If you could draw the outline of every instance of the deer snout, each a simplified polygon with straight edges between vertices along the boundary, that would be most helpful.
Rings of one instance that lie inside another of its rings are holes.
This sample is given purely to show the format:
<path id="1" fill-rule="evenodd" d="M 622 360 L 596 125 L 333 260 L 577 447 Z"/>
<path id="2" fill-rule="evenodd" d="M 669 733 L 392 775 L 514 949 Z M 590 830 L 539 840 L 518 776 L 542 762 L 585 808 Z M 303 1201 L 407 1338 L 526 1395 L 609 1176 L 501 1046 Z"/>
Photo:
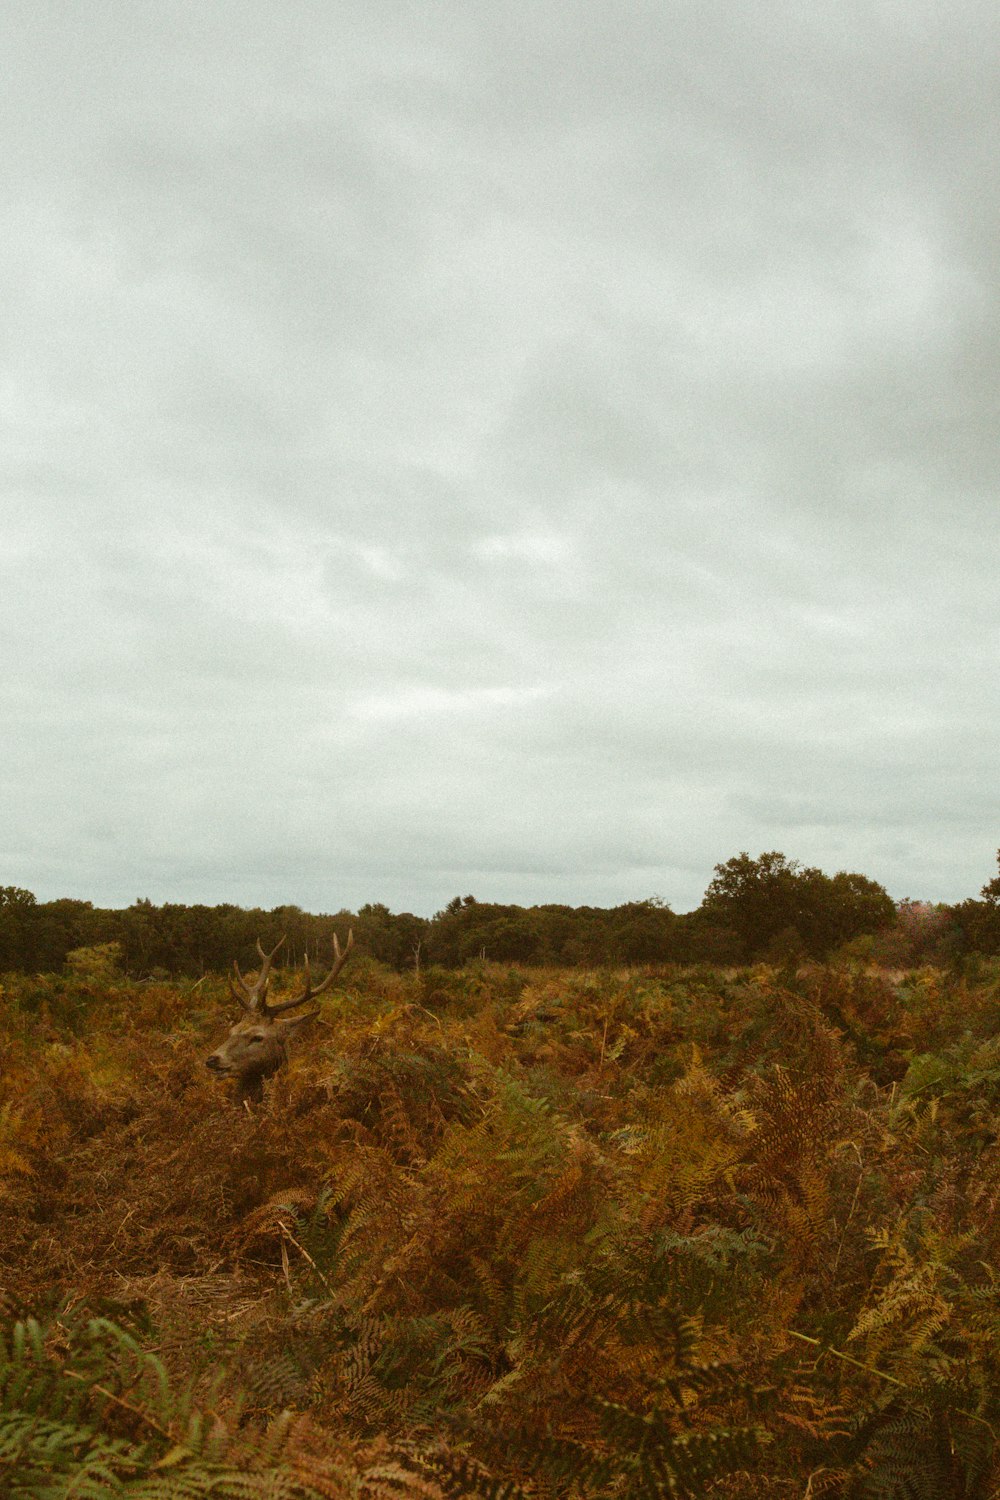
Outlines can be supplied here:
<path id="1" fill-rule="evenodd" d="M 211 1054 L 205 1061 L 206 1067 L 213 1071 L 219 1071 L 223 1069 L 224 1065 L 218 1054 Z"/>

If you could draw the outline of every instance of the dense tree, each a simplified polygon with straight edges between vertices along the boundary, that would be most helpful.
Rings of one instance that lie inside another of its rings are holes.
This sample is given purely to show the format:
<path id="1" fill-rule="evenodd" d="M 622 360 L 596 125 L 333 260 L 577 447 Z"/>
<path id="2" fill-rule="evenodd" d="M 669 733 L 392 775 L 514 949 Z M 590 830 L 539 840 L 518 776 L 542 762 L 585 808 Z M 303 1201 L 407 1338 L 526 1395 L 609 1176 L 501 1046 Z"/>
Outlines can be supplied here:
<path id="1" fill-rule="evenodd" d="M 383 903 L 370 903 L 361 907 L 354 922 L 355 935 L 359 946 L 379 961 L 399 970 L 418 964 L 429 924 L 427 920 L 409 913 L 394 914 Z"/>
<path id="2" fill-rule="evenodd" d="M 966 953 L 979 953 L 989 955 L 1000 953 L 1000 902 L 993 900 L 980 900 L 969 899 L 948 909 L 948 916 L 951 927 L 951 947 L 955 956 Z"/>
<path id="3" fill-rule="evenodd" d="M 908 943 L 908 953 L 914 951 L 926 961 L 939 956 L 958 961 L 968 954 L 1000 955 L 1000 872 L 982 886 L 979 900 L 971 898 L 951 906 L 928 907 L 926 903 L 906 902 L 900 904 L 900 925 L 912 930 L 918 917 L 922 914 L 923 918 L 916 933 L 917 943 Z M 1000 849 L 996 860 L 1000 870 Z"/>
<path id="4" fill-rule="evenodd" d="M 892 925 L 896 917 L 896 908 L 891 898 L 880 884 L 861 874 L 839 872 L 830 878 L 817 870 L 802 871 L 800 878 L 803 894 L 800 931 L 807 950 L 814 956 L 823 957 L 836 947 L 862 934 L 878 932 Z"/>
<path id="5" fill-rule="evenodd" d="M 671 960 L 677 955 L 676 935 L 677 917 L 660 898 L 655 897 L 646 900 L 627 903 L 609 912 L 609 939 L 614 956 L 625 962 L 663 962 Z"/>
<path id="6" fill-rule="evenodd" d="M 872 957 L 889 964 L 949 960 L 971 952 L 1000 953 L 1000 873 L 982 888 L 982 897 L 947 909 L 917 902 L 894 904 L 882 886 L 860 873 L 839 872 L 831 876 L 772 851 L 753 857 L 745 851 L 717 866 L 700 907 L 680 916 L 657 896 L 605 908 L 550 903 L 531 907 L 478 901 L 473 895 L 456 896 L 432 918 L 393 912 L 383 903 L 367 903 L 357 912 L 311 913 L 289 903 L 271 909 L 155 903 L 143 897 L 124 910 L 95 909 L 90 902 L 66 899 L 40 904 L 31 892 L 16 886 L 0 887 L 0 970 L 57 971 L 73 949 L 117 942 L 124 972 L 136 978 L 163 972 L 194 977 L 228 969 L 235 958 L 244 970 L 256 966 L 258 939 L 270 948 L 284 935 L 281 963 L 299 968 L 306 958 L 321 966 L 332 949 L 333 934 L 353 926 L 358 950 L 399 971 L 425 963 L 454 967 L 476 959 L 532 965 L 706 964 L 729 965 L 759 958 L 775 961 L 821 958 L 861 935 L 873 935 Z"/>
<path id="7" fill-rule="evenodd" d="M 755 860 L 746 851 L 717 866 L 701 907 L 704 917 L 737 934 L 743 959 L 780 949 L 780 956 L 794 956 L 797 950 L 814 957 L 823 957 L 835 947 L 863 933 L 875 932 L 893 923 L 896 907 L 882 886 L 862 875 L 842 871 L 831 878 L 815 867 L 804 867 L 777 851 L 762 853 Z"/>
<path id="8" fill-rule="evenodd" d="M 981 896 L 984 901 L 993 905 L 1000 906 L 1000 872 L 994 877 L 981 888 Z M 1000 849 L 997 853 L 998 870 L 1000 870 Z"/>
<path id="9" fill-rule="evenodd" d="M 735 932 L 740 940 L 743 957 L 749 957 L 765 948 L 769 942 L 788 930 L 799 930 L 804 912 L 804 885 L 798 864 L 777 851 L 762 853 L 755 859 L 744 851 L 715 867 L 715 874 L 706 891 L 701 908 L 705 915 Z"/>
<path id="10" fill-rule="evenodd" d="M 687 964 L 730 965 L 740 961 L 744 950 L 743 942 L 736 930 L 726 924 L 724 917 L 708 911 L 702 906 L 678 917 L 676 933 L 676 961 Z"/>
<path id="11" fill-rule="evenodd" d="M 0 887 L 0 970 L 22 968 L 28 947 L 29 914 L 35 906 L 35 897 L 31 892 L 15 886 Z"/>
<path id="12" fill-rule="evenodd" d="M 90 902 L 65 898 L 46 903 L 38 903 L 33 907 L 30 928 L 32 967 L 41 971 L 54 971 L 62 967 L 67 953 L 78 948 L 96 945 L 111 939 L 110 927 L 112 914 L 96 910 Z"/>

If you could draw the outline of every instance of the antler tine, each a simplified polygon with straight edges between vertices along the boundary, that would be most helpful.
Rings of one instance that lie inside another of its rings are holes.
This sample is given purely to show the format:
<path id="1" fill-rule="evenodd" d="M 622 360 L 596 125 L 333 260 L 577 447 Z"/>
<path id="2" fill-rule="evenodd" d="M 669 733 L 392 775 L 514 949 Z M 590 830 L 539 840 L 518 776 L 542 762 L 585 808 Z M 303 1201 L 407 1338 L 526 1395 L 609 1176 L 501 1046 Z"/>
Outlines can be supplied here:
<path id="1" fill-rule="evenodd" d="M 305 964 L 305 991 L 296 998 L 277 1004 L 265 1004 L 266 1013 L 270 1016 L 275 1016 L 297 1007 L 317 997 L 328 989 L 338 975 L 354 945 L 353 929 L 350 929 L 345 947 L 341 949 L 336 932 L 333 937 L 334 955 L 335 961 L 327 975 L 315 989 L 312 987 L 308 955 Z"/>
<path id="2" fill-rule="evenodd" d="M 285 942 L 287 935 L 283 935 L 271 951 L 267 954 L 263 949 L 259 937 L 256 944 L 258 953 L 263 961 L 263 966 L 261 972 L 261 977 L 267 977 L 274 958 Z"/>
<path id="3" fill-rule="evenodd" d="M 233 967 L 239 986 L 247 997 L 251 996 L 253 987 L 247 979 L 242 973 L 238 965 L 238 961 L 234 958 L 233 963 Z"/>
<path id="4" fill-rule="evenodd" d="M 235 959 L 233 965 L 239 983 L 243 990 L 243 994 L 238 990 L 232 976 L 227 975 L 228 984 L 231 995 L 236 1000 L 243 1010 L 249 1013 L 253 1008 L 248 999 L 251 993 L 250 987 L 245 980 L 240 972 Z"/>
<path id="5" fill-rule="evenodd" d="M 252 983 L 245 979 L 234 960 L 234 969 L 246 997 L 245 1009 L 252 1012 L 266 1011 L 266 996 L 269 983 L 271 966 L 276 955 L 286 940 L 284 935 L 270 952 L 265 952 L 258 937 L 256 946 L 262 962 L 259 972 Z"/>

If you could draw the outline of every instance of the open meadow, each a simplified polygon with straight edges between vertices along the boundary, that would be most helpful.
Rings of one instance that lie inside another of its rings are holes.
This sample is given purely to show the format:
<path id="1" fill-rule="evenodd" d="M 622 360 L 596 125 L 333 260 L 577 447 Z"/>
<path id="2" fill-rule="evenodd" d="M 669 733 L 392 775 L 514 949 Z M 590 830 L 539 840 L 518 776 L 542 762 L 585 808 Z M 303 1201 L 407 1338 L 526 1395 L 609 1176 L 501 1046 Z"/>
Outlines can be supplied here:
<path id="1" fill-rule="evenodd" d="M 903 973 L 864 967 L 529 969 L 486 963 L 401 974 L 357 956 L 258 1103 L 242 1103 L 204 1065 L 235 1016 L 223 980 L 134 983 L 117 971 L 113 947 L 81 950 L 61 976 L 7 975 L 0 1004 L 0 1492 L 13 1497 L 582 1497 L 699 1496 L 990 1497 L 1000 1486 L 1000 967 L 981 961 L 961 976 L 930 968 Z"/>

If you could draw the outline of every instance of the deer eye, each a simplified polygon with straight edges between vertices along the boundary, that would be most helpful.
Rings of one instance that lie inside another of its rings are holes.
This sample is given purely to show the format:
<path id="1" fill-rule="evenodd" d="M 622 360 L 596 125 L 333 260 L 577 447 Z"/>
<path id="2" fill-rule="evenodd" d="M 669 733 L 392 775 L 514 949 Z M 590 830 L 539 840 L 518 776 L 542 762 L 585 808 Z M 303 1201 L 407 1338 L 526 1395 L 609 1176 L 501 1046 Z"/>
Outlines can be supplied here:
<path id="1" fill-rule="evenodd" d="M 261 1043 L 265 1039 L 263 1034 L 257 1033 L 258 1034 L 253 1034 L 247 1039 L 253 1043 Z"/>

